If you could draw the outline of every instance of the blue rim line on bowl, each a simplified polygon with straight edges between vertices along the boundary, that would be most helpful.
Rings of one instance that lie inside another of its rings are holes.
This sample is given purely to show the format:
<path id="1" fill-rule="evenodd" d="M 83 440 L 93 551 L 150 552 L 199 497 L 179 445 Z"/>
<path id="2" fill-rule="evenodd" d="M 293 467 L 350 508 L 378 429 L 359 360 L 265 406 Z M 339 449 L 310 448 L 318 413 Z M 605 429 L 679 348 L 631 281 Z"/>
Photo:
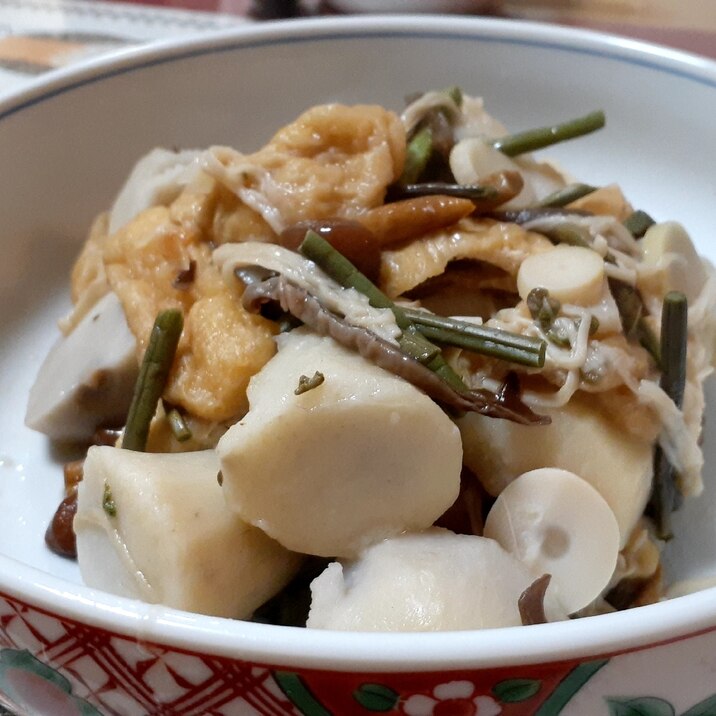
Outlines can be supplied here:
<path id="1" fill-rule="evenodd" d="M 376 29 L 351 33 L 352 19 L 283 21 L 275 24 L 283 30 L 298 30 L 295 37 L 276 36 L 275 29 L 262 26 L 214 33 L 207 42 L 206 38 L 185 42 L 169 41 L 150 46 L 118 51 L 107 57 L 88 62 L 82 69 L 59 70 L 52 79 L 41 79 L 32 87 L 37 87 L 36 93 L 30 88 L 18 93 L 16 103 L 11 97 L 0 103 L 0 121 L 22 110 L 61 94 L 107 78 L 199 56 L 270 46 L 322 41 L 361 39 L 368 35 L 375 39 L 440 39 L 525 46 L 616 60 L 716 88 L 716 61 L 689 53 L 643 42 L 585 30 L 574 31 L 537 23 L 516 23 L 512 21 L 489 20 L 479 21 L 504 31 L 499 37 L 485 33 L 422 31 L 406 29 L 402 31 L 385 29 L 386 24 L 391 25 L 390 18 L 376 18 Z M 508 35 L 515 26 L 532 29 L 545 29 L 559 37 L 559 41 L 537 40 Z M 574 43 L 575 37 L 583 40 L 601 41 L 608 40 L 609 50 L 584 47 Z M 269 36 L 246 40 L 242 35 L 256 33 Z M 335 24 L 343 31 L 325 32 Z M 114 65 L 118 59 L 123 66 L 106 68 L 107 63 Z M 690 65 L 690 69 L 676 67 L 673 63 Z M 431 19 L 438 22 L 442 19 L 438 16 Z M 432 16 L 420 16 L 429 20 Z M 71 80 L 79 75 L 81 79 Z M 181 50 L 188 45 L 190 49 Z"/>
<path id="2" fill-rule="evenodd" d="M 600 656 L 664 642 L 716 628 L 716 588 L 640 609 L 569 622 L 469 632 L 403 634 L 341 633 L 340 641 L 330 632 L 271 626 L 196 615 L 155 605 L 142 604 L 77 585 L 0 554 L 0 592 L 66 618 L 143 641 L 242 659 L 300 667 L 366 671 L 402 671 L 494 667 Z M 530 23 L 467 19 L 456 20 L 422 15 L 415 18 L 377 18 L 310 20 L 251 26 L 190 40 L 171 41 L 150 47 L 127 50 L 45 78 L 0 103 L 0 120 L 57 96 L 110 77 L 203 55 L 281 44 L 364 38 L 422 38 L 519 45 L 599 57 L 666 73 L 716 90 L 716 62 L 683 52 L 608 35 Z"/>

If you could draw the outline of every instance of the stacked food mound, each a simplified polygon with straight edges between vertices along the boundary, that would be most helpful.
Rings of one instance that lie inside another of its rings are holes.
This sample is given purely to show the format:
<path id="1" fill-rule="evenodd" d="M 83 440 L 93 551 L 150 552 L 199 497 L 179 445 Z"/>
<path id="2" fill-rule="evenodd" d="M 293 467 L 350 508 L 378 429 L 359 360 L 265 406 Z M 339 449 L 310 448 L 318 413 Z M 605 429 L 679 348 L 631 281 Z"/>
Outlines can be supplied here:
<path id="1" fill-rule="evenodd" d="M 411 96 L 401 116 L 380 106 L 313 106 L 252 155 L 222 145 L 203 150 L 154 150 L 138 162 L 109 211 L 98 217 L 70 276 L 74 307 L 31 392 L 26 423 L 55 439 L 88 444 L 86 458 L 65 466 L 65 496 L 47 532 L 47 544 L 62 555 L 76 556 L 85 583 L 120 595 L 200 613 L 328 629 L 396 631 L 456 630 L 531 624 L 628 608 L 662 599 L 661 547 L 671 536 L 671 512 L 701 490 L 703 382 L 711 370 L 716 292 L 712 269 L 698 255 L 682 225 L 655 221 L 629 203 L 616 184 L 595 187 L 575 182 L 563 170 L 530 154 L 554 143 L 588 134 L 605 124 L 600 111 L 550 127 L 511 134 L 484 110 L 483 101 L 452 88 Z"/>

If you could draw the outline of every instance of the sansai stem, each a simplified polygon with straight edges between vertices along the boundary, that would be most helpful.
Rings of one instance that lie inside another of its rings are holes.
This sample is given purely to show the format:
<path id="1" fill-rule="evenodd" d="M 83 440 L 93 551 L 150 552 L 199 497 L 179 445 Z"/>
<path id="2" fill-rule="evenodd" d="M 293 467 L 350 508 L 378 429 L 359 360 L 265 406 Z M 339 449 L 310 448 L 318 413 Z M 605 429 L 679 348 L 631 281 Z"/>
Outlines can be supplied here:
<path id="1" fill-rule="evenodd" d="M 178 343 L 183 327 L 183 315 L 178 309 L 170 309 L 159 313 L 153 326 L 148 345 L 143 358 L 129 411 L 122 441 L 122 448 L 137 451 L 145 451 L 149 430 L 149 426 L 162 394 L 171 368 Z"/>

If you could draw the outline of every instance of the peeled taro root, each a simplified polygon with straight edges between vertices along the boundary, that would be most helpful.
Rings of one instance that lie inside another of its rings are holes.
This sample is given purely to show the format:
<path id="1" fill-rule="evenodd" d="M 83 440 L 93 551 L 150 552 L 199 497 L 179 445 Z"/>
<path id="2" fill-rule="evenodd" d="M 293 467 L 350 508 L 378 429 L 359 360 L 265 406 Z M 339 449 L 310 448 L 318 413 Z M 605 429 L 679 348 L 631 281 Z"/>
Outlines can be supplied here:
<path id="1" fill-rule="evenodd" d="M 457 535 L 445 529 L 433 528 L 421 533 L 406 534 L 380 542 L 366 549 L 356 561 L 331 563 L 311 584 L 312 600 L 307 626 L 313 628 L 359 631 L 444 631 L 516 626 L 522 623 L 518 605 L 519 596 L 536 580 L 536 575 L 493 540 L 477 536 Z M 547 588 L 545 610 L 550 620 L 564 619 L 567 614 Z"/>
<path id="2" fill-rule="evenodd" d="M 355 556 L 367 545 L 400 532 L 426 529 L 453 503 L 459 492 L 462 452 L 459 432 L 451 420 L 430 398 L 408 383 L 336 344 L 331 338 L 319 338 L 302 328 L 279 337 L 279 351 L 251 381 L 248 391 L 250 411 L 222 437 L 218 445 L 226 502 L 232 510 L 291 550 L 321 556 Z M 295 394 L 302 377 L 315 385 L 304 393 Z"/>
<path id="3" fill-rule="evenodd" d="M 218 460 L 213 450 L 175 454 L 145 453 L 104 446 L 90 448 L 84 467 L 84 477 L 78 488 L 78 502 L 74 525 L 80 571 L 86 585 L 124 596 L 204 614 L 244 619 L 287 584 L 300 565 L 301 557 L 286 550 L 259 530 L 247 524 L 227 508 L 217 481 Z"/>
<path id="4" fill-rule="evenodd" d="M 25 420 L 28 426 L 57 440 L 88 441 L 98 426 L 121 425 L 126 417 L 138 371 L 136 356 L 136 341 L 128 327 L 120 301 L 112 291 L 99 299 L 68 335 L 60 338 L 45 359 L 30 392 Z"/>
<path id="5" fill-rule="evenodd" d="M 590 399 L 575 395 L 565 407 L 546 411 L 553 421 L 547 426 L 523 426 L 503 420 L 492 420 L 476 414 L 469 414 L 459 420 L 465 452 L 465 463 L 479 478 L 486 490 L 495 497 L 516 478 L 526 471 L 557 465 L 578 475 L 598 491 L 615 514 L 620 532 L 620 548 L 624 547 L 633 529 L 643 512 L 651 490 L 653 453 L 652 441 L 626 433 L 613 423 L 607 415 L 591 406 Z"/>

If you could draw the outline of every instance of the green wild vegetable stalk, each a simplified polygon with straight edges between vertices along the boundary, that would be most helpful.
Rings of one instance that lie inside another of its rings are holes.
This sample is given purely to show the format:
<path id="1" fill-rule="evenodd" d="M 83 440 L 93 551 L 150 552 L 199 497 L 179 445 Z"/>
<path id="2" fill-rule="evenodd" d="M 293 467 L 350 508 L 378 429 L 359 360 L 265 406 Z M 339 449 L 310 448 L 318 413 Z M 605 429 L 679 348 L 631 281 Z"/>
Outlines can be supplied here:
<path id="1" fill-rule="evenodd" d="M 550 194 L 534 205 L 538 208 L 556 208 L 563 207 L 597 190 L 597 188 L 586 184 L 578 183 L 569 185 Z"/>
<path id="2" fill-rule="evenodd" d="M 404 185 L 415 184 L 425 169 L 431 156 L 433 143 L 432 132 L 429 127 L 425 127 L 417 132 L 409 142 L 406 149 L 406 154 L 404 166 L 402 174 L 399 180 L 399 184 Z"/>
<path id="3" fill-rule="evenodd" d="M 662 369 L 660 385 L 678 408 L 682 409 L 686 380 L 686 366 L 688 314 L 687 299 L 683 293 L 672 291 L 665 296 L 663 304 L 660 348 Z M 674 467 L 668 460 L 661 447 L 657 446 L 654 458 L 654 475 L 652 491 L 647 511 L 653 518 L 657 534 L 661 539 L 668 540 L 673 536 L 671 520 L 671 514 L 680 504 L 682 498 L 677 484 L 678 476 Z"/>
<path id="4" fill-rule="evenodd" d="M 636 210 L 622 223 L 636 239 L 642 238 L 646 232 L 655 222 L 651 216 L 642 210 Z"/>
<path id="5" fill-rule="evenodd" d="M 411 309 L 403 309 L 408 318 L 414 323 L 419 331 L 429 339 L 438 343 L 454 346 L 492 357 L 531 367 L 543 367 L 546 353 L 546 342 L 540 339 L 524 336 L 499 329 L 478 325 L 452 318 L 440 316 L 423 311 Z"/>
<path id="6" fill-rule="evenodd" d="M 150 423 L 156 411 L 158 402 L 164 390 L 183 328 L 183 315 L 178 309 L 170 309 L 162 312 L 157 316 L 150 335 L 149 343 L 144 355 L 129 410 L 121 448 L 138 451 L 145 451 Z"/>
<path id="7" fill-rule="evenodd" d="M 364 294 L 374 308 L 382 308 L 391 310 L 402 333 L 399 343 L 402 350 L 411 357 L 419 361 L 436 373 L 455 390 L 462 392 L 469 390 L 462 380 L 445 361 L 439 348 L 422 335 L 400 307 L 393 302 L 346 258 L 315 232 L 309 230 L 299 248 L 300 253 L 315 263 L 336 281 L 346 288 L 353 288 Z"/>
<path id="8" fill-rule="evenodd" d="M 499 138 L 492 142 L 493 146 L 507 156 L 514 157 L 528 152 L 532 152 L 560 142 L 589 134 L 605 126 L 605 116 L 603 111 L 599 110 L 590 113 L 584 116 L 555 125 L 533 129 Z"/>

